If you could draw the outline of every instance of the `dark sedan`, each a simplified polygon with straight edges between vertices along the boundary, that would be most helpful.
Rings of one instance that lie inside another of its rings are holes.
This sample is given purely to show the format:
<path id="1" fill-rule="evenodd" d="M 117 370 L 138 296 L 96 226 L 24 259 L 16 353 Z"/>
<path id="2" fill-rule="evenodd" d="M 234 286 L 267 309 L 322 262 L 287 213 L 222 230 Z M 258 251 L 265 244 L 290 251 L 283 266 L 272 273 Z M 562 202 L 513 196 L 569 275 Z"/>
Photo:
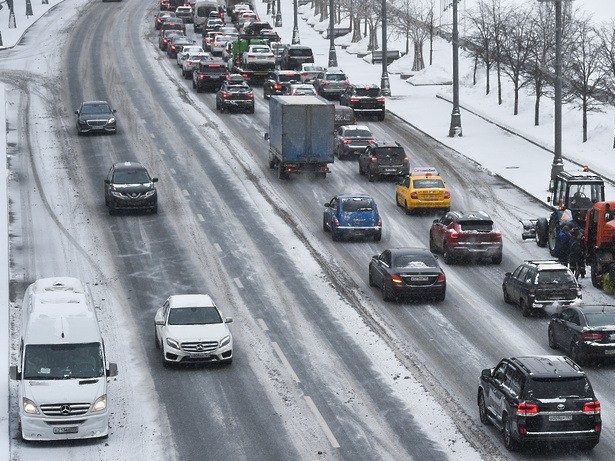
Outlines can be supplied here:
<path id="1" fill-rule="evenodd" d="M 593 358 L 615 358 L 615 306 L 609 305 L 602 305 L 594 306 L 587 305 L 583 306 L 570 306 L 552 317 L 548 329 L 548 338 L 549 346 L 554 349 L 562 348 L 575 362 L 580 363 Z"/>
<path id="2" fill-rule="evenodd" d="M 167 50 L 168 45 L 172 37 L 175 36 L 179 35 L 184 36 L 185 34 L 180 31 L 174 30 L 167 30 L 169 31 L 162 32 L 159 37 L 159 49 L 166 52 Z"/>
<path id="3" fill-rule="evenodd" d="M 87 101 L 82 103 L 79 109 L 74 112 L 77 116 L 76 123 L 76 128 L 79 135 L 92 132 L 103 133 L 110 133 L 115 134 L 117 130 L 117 123 L 115 114 L 116 110 L 112 109 L 106 101 Z"/>
<path id="4" fill-rule="evenodd" d="M 216 95 L 216 109 L 221 112 L 233 110 L 234 111 L 240 111 L 250 113 L 254 113 L 254 94 L 251 88 L 245 83 L 233 84 L 226 80 Z"/>
<path id="5" fill-rule="evenodd" d="M 179 35 L 172 36 L 168 44 L 166 52 L 167 52 L 167 57 L 172 58 L 176 58 L 178 53 L 181 52 L 184 46 L 189 46 L 194 44 L 194 41 L 187 38 L 187 37 Z"/>
<path id="6" fill-rule="evenodd" d="M 438 301 L 444 301 L 446 289 L 446 277 L 434 255 L 426 249 L 418 248 L 398 248 L 386 250 L 379 255 L 373 256 L 369 266 L 369 285 L 380 288 L 385 301 L 392 301 L 401 297 L 408 298 L 432 298 Z"/>
<path id="7" fill-rule="evenodd" d="M 336 131 L 335 153 L 341 161 L 350 156 L 354 156 L 358 157 L 366 148 L 370 143 L 375 141 L 373 135 L 367 126 L 361 125 L 347 125 L 339 127 Z"/>
<path id="8" fill-rule="evenodd" d="M 176 14 L 173 12 L 165 11 L 161 11 L 155 15 L 155 29 L 159 31 L 162 27 L 163 23 L 172 18 L 176 18 Z"/>
<path id="9" fill-rule="evenodd" d="M 140 163 L 134 162 L 120 162 L 114 164 L 109 171 L 107 177 L 104 182 L 105 196 L 105 203 L 109 210 L 109 214 L 113 214 L 118 211 L 123 210 L 143 210 L 155 213 L 157 212 L 157 193 L 155 185 L 159 178 L 152 178 L 144 167 Z"/>
<path id="10" fill-rule="evenodd" d="M 297 72 L 281 70 L 275 70 L 277 71 L 270 72 L 263 85 L 263 95 L 264 99 L 268 99 L 273 95 L 286 95 L 290 93 L 290 86 L 294 83 L 301 83 L 301 74 Z"/>

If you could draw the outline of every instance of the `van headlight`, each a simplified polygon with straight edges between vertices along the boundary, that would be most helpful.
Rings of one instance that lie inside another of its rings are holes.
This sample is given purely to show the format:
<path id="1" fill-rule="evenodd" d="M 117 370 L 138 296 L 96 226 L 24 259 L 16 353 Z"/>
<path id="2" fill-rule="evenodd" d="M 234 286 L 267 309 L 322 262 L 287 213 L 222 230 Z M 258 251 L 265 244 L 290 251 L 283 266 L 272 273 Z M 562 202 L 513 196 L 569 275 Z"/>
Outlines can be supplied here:
<path id="1" fill-rule="evenodd" d="M 96 400 L 92 406 L 91 411 L 92 412 L 96 412 L 105 410 L 107 406 L 107 398 L 106 394 L 104 394 Z"/>
<path id="2" fill-rule="evenodd" d="M 30 414 L 39 414 L 39 410 L 34 402 L 26 398 L 23 398 L 23 408 L 25 413 Z"/>
<path id="3" fill-rule="evenodd" d="M 166 341 L 167 345 L 175 349 L 180 350 L 180 346 L 178 342 L 173 339 L 169 338 L 167 338 Z"/>
<path id="4" fill-rule="evenodd" d="M 220 344 L 220 348 L 225 346 L 229 344 L 232 336 L 228 335 L 221 340 Z"/>

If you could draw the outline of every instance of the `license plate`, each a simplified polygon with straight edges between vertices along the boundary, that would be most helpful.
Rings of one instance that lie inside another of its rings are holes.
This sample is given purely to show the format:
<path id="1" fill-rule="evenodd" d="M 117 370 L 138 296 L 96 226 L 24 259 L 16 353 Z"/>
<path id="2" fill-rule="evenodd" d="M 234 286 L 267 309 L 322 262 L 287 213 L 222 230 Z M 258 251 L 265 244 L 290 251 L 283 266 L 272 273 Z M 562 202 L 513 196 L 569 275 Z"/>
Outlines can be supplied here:
<path id="1" fill-rule="evenodd" d="M 572 421 L 572 415 L 550 415 L 549 417 L 549 421 L 555 421 L 553 422 L 562 421 Z"/>
<path id="2" fill-rule="evenodd" d="M 209 358 L 210 356 L 210 354 L 204 353 L 193 353 L 192 352 L 191 357 L 198 358 Z"/>
<path id="3" fill-rule="evenodd" d="M 426 276 L 412 276 L 411 279 L 411 281 L 416 281 L 418 282 L 423 281 L 427 281 L 428 279 L 428 277 Z"/>
<path id="4" fill-rule="evenodd" d="M 57 427 L 53 428 L 53 433 L 56 434 L 78 433 L 78 427 L 76 426 L 72 426 L 68 427 Z"/>
<path id="5" fill-rule="evenodd" d="M 385 172 L 393 172 L 398 171 L 394 168 L 387 168 L 386 167 Z"/>
<path id="6" fill-rule="evenodd" d="M 613 350 L 605 350 L 605 355 L 615 355 L 615 349 L 611 349 Z"/>

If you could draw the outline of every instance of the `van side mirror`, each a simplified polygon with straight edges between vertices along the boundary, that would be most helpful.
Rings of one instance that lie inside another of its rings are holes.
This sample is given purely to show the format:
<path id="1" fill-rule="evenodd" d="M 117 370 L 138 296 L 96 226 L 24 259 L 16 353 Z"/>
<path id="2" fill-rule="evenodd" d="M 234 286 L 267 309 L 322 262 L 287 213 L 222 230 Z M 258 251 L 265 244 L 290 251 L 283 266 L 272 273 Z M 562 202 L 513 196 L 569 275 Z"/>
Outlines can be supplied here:
<path id="1" fill-rule="evenodd" d="M 13 365 L 9 367 L 9 378 L 13 380 L 20 380 L 21 378 L 21 373 L 18 371 L 17 366 Z"/>
<path id="2" fill-rule="evenodd" d="M 265 140 L 269 140 L 270 138 L 269 133 L 267 132 L 265 133 L 264 134 L 264 138 Z"/>
<path id="3" fill-rule="evenodd" d="M 490 379 L 492 376 L 492 370 L 490 369 L 483 369 L 481 373 L 482 378 L 486 379 Z"/>
<path id="4" fill-rule="evenodd" d="M 107 371 L 107 377 L 114 377 L 118 375 L 118 368 L 116 363 L 110 362 Z"/>

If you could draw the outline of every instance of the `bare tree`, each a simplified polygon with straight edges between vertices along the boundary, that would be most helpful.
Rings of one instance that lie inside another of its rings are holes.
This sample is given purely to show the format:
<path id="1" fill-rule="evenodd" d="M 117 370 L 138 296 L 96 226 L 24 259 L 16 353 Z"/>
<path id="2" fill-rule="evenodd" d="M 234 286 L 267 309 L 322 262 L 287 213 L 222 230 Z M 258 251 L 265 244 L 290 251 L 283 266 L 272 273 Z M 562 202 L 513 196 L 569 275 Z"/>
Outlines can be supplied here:
<path id="1" fill-rule="evenodd" d="M 434 8 L 433 0 L 401 0 L 401 2 L 391 8 L 392 23 L 394 27 L 403 33 L 406 38 L 406 53 L 409 53 L 409 40 L 413 41 L 414 58 L 412 70 L 417 71 L 422 70 L 425 66 L 424 61 L 423 50 L 424 42 L 427 38 L 429 34 L 429 29 L 428 24 Z"/>
<path id="2" fill-rule="evenodd" d="M 500 60 L 503 65 L 502 70 L 510 79 L 513 84 L 514 90 L 514 109 L 513 114 L 518 116 L 519 90 L 529 83 L 529 79 L 525 78 L 525 69 L 527 68 L 535 41 L 531 18 L 531 10 L 520 7 L 507 15 L 508 22 L 502 28 L 503 33 L 502 35 Z"/>
<path id="3" fill-rule="evenodd" d="M 502 43 L 504 36 L 506 24 L 508 20 L 507 17 L 511 11 L 509 7 L 503 8 L 501 4 L 501 0 L 490 0 L 489 9 L 491 17 L 491 40 L 493 44 L 494 58 L 496 66 L 496 70 L 498 91 L 498 104 L 502 105 L 502 94 L 501 75 L 502 71 L 501 67 L 502 59 Z"/>
<path id="4" fill-rule="evenodd" d="M 576 21 L 574 40 L 575 46 L 569 55 L 569 63 L 565 88 L 567 92 L 567 99 L 572 102 L 577 96 L 581 100 L 580 104 L 582 112 L 582 141 L 587 142 L 587 118 L 588 112 L 601 110 L 601 104 L 596 97 L 600 94 L 604 79 L 601 44 L 598 34 L 591 24 L 589 18 L 581 18 Z"/>
<path id="5" fill-rule="evenodd" d="M 598 34 L 601 44 L 600 48 L 602 57 L 603 68 L 605 79 L 605 87 L 611 94 L 615 93 L 615 20 L 611 20 L 608 24 L 603 25 L 598 32 Z M 615 136 L 614 134 L 613 143 L 613 147 L 615 150 Z"/>
<path id="6" fill-rule="evenodd" d="M 468 12 L 467 17 L 470 23 L 471 30 L 469 40 L 475 43 L 476 46 L 469 49 L 468 51 L 483 62 L 485 69 L 485 95 L 490 94 L 490 75 L 492 64 L 493 51 L 492 50 L 492 20 L 488 4 L 484 0 L 480 0 L 476 10 Z M 476 69 L 477 60 L 475 60 L 475 71 Z"/>

